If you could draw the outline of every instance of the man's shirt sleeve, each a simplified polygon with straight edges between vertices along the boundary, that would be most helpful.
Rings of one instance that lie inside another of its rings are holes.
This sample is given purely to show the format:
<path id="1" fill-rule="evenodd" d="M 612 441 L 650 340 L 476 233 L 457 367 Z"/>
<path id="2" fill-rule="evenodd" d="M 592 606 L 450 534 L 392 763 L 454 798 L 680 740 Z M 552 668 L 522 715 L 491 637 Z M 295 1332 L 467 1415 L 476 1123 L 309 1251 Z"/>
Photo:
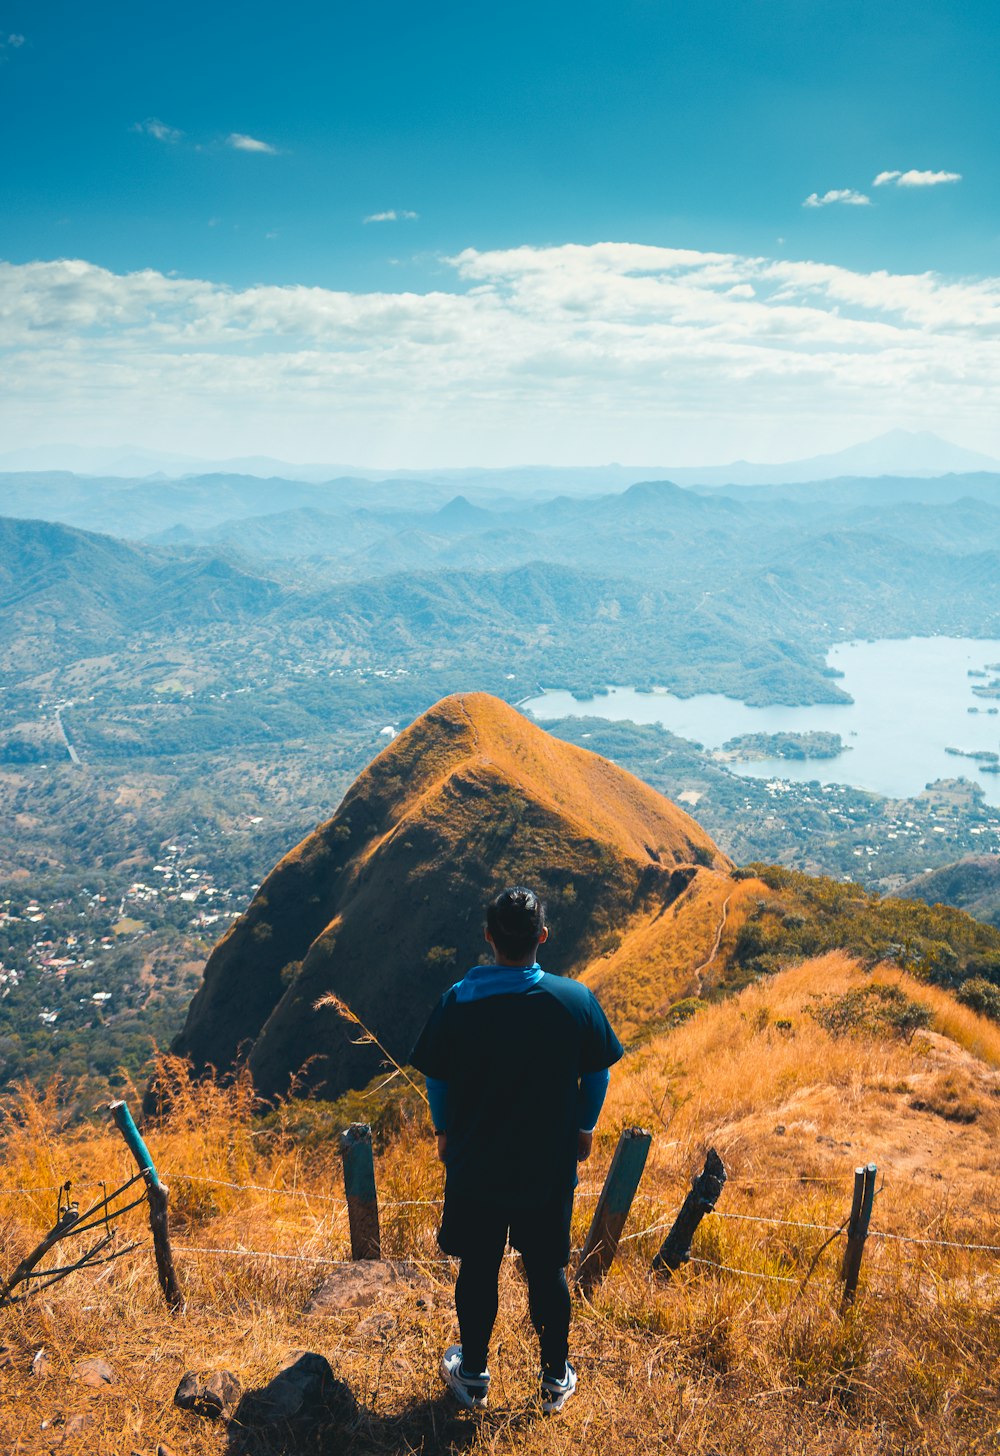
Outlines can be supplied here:
<path id="1" fill-rule="evenodd" d="M 589 993 L 588 1017 L 585 1023 L 580 1065 L 581 1076 L 608 1068 L 619 1060 L 624 1054 L 621 1044 L 593 993 Z"/>
<path id="2" fill-rule="evenodd" d="M 448 1085 L 446 1081 L 427 1076 L 425 1080 L 429 1108 L 435 1132 L 442 1133 L 447 1130 L 448 1122 Z"/>
<path id="3" fill-rule="evenodd" d="M 608 1068 L 604 1068 L 594 1072 L 585 1073 L 580 1079 L 577 1108 L 579 1130 L 593 1133 L 604 1103 L 610 1080 Z"/>
<path id="4" fill-rule="evenodd" d="M 451 1077 L 450 1041 L 445 1023 L 445 1005 L 449 992 L 445 994 L 432 1011 L 409 1057 L 409 1063 L 426 1076 L 446 1083 Z"/>

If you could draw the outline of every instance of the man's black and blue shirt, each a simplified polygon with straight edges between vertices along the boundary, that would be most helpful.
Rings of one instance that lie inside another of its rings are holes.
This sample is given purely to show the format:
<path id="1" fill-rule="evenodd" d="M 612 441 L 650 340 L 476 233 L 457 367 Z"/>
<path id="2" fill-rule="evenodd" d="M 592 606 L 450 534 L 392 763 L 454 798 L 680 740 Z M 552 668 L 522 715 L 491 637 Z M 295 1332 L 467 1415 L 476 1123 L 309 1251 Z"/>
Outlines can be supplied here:
<path id="1" fill-rule="evenodd" d="M 579 1130 L 592 1128 L 603 1100 L 608 1070 L 624 1052 L 600 1005 L 587 987 L 570 979 L 545 973 L 536 965 L 529 968 L 477 966 L 445 993 L 429 1018 L 409 1059 L 426 1076 L 436 1129 L 447 1132 L 447 1194 L 525 1207 L 541 1204 L 575 1186 Z"/>

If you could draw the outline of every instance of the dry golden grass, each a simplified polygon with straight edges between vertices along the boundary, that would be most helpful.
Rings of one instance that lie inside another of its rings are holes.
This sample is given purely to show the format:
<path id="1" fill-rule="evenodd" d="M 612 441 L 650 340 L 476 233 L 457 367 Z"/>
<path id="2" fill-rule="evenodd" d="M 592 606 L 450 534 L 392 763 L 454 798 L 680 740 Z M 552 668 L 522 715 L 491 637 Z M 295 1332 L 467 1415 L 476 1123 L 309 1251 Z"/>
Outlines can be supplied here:
<path id="1" fill-rule="evenodd" d="M 170 1187 L 174 1238 L 190 1308 L 180 1319 L 166 1314 L 146 1247 L 100 1270 L 85 1272 L 0 1315 L 0 1452 L 80 1451 L 151 1456 L 162 1441 L 178 1455 L 231 1451 L 225 1430 L 174 1409 L 171 1396 L 185 1369 L 232 1368 L 248 1387 L 265 1381 L 291 1349 L 317 1349 L 350 1385 L 363 1408 L 355 1426 L 322 1449 L 346 1453 L 621 1453 L 635 1449 L 722 1456 L 774 1453 L 873 1456 L 877 1453 L 986 1453 L 1000 1446 L 1000 1266 L 995 1255 L 870 1239 L 856 1309 L 841 1319 L 837 1276 L 843 1238 L 822 1254 L 808 1283 L 800 1282 L 827 1233 L 794 1223 L 838 1226 L 849 1211 L 853 1165 L 873 1159 L 885 1173 L 872 1228 L 933 1239 L 1000 1244 L 997 1077 L 965 1048 L 990 1045 L 989 1030 L 941 993 L 907 985 L 934 1010 L 934 1028 L 906 1042 L 830 1037 L 805 1011 L 814 992 L 850 989 L 863 975 L 842 956 L 828 956 L 754 987 L 631 1054 L 616 1072 L 591 1165 L 584 1165 L 573 1234 L 579 1246 L 621 1126 L 649 1125 L 655 1141 L 618 1262 L 592 1301 L 575 1304 L 572 1343 L 580 1394 L 558 1421 L 540 1419 L 532 1402 L 537 1356 L 516 1264 L 507 1260 L 493 1351 L 491 1409 L 481 1420 L 455 1412 L 435 1373 L 441 1349 L 455 1338 L 450 1264 L 433 1262 L 441 1171 L 420 1109 L 378 1157 L 384 1253 L 422 1261 L 440 1289 L 431 1308 L 404 1284 L 363 1310 L 307 1311 L 326 1265 L 193 1251 L 247 1249 L 342 1261 L 349 1250 L 335 1137 L 296 1134 L 295 1106 L 262 1128 L 249 1085 L 177 1087 L 169 1120 L 149 1133 L 149 1146 Z M 66 1129 L 55 1089 L 40 1099 L 25 1091 L 1 1126 L 0 1189 L 124 1177 L 129 1158 L 104 1122 Z M 694 1261 L 669 1283 L 649 1276 L 650 1261 L 710 1143 L 721 1150 L 731 1175 L 715 1215 L 698 1232 Z M 9 1268 L 52 1219 L 54 1193 L 0 1198 L 0 1270 Z M 112 1361 L 119 1382 L 97 1394 L 73 1379 L 73 1362 L 95 1353 Z M 32 1376 L 32 1356 L 46 1349 L 48 1371 Z M 42 1423 L 88 1416 L 86 1430 Z M 956 1102 L 976 1112 L 970 1123 L 949 1116 Z M 124 1221 L 142 1233 L 141 1209 Z"/>
<path id="2" fill-rule="evenodd" d="M 665 1016 L 672 1003 L 684 997 L 700 995 L 704 985 L 711 983 L 716 962 L 725 963 L 737 932 L 745 919 L 748 907 L 773 893 L 756 879 L 738 881 L 710 869 L 700 867 L 689 887 L 665 910 L 644 911 L 624 928 L 620 946 L 589 964 L 579 978 L 595 992 L 623 1040 L 630 1040 L 646 1026 Z"/>

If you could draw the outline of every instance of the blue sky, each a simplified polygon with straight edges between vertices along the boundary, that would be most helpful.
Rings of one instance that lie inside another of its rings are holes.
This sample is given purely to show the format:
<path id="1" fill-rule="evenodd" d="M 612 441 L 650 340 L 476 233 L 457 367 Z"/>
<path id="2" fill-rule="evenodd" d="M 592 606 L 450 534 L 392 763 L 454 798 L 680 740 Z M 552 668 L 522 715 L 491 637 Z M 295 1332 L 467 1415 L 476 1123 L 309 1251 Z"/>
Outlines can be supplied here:
<path id="1" fill-rule="evenodd" d="M 940 288 L 988 284 L 1000 271 L 1000 160 L 995 72 L 1000 16 L 996 3 L 880 0 L 734 0 L 416 4 L 73 5 L 35 0 L 0 11 L 0 117 L 6 143 L 0 257 L 15 269 L 69 257 L 118 279 L 144 270 L 231 290 L 312 289 L 357 299 L 445 294 L 446 300 L 498 284 L 498 272 L 455 265 L 455 258 L 534 248 L 563 268 L 560 247 L 607 242 L 840 268 L 860 277 L 934 275 Z M 454 449 L 565 459 L 598 397 L 599 357 L 559 378 L 558 361 L 547 373 L 548 403 L 523 433 L 510 432 L 526 403 L 511 375 L 536 376 L 554 345 L 540 336 L 460 402 L 461 351 L 449 362 L 449 409 L 417 438 L 376 423 L 390 409 L 392 378 L 367 403 L 321 369 L 312 380 L 315 410 L 288 433 L 258 416 L 253 449 L 288 449 L 296 439 L 331 458 L 375 444 L 404 464 L 408 437 L 420 455 Z M 668 459 L 715 452 L 795 454 L 930 416 L 958 424 L 963 443 L 998 450 L 993 374 L 983 375 L 958 411 L 951 393 L 913 401 L 913 374 L 899 374 L 881 413 L 814 389 L 763 420 L 753 398 L 720 430 L 708 392 L 698 402 L 677 394 L 677 358 L 666 369 L 662 410 L 648 390 L 635 400 L 622 385 L 583 444 L 606 458 L 629 458 L 629 440 Z M 21 394 L 0 422 L 16 444 L 42 443 L 39 430 L 110 432 L 146 389 L 137 422 L 161 443 L 185 416 L 180 396 L 168 412 L 154 408 L 152 367 L 126 390 L 135 353 L 117 354 L 111 306 L 101 322 L 100 407 L 86 411 L 67 371 L 44 398 Z M 189 446 L 227 452 L 247 423 L 220 401 L 186 426 Z M 239 341 L 240 360 L 288 351 L 265 308 L 264 322 Z M 66 305 L 61 364 L 93 346 L 93 321 L 74 333 L 74 306 Z M 66 293 L 65 279 L 10 273 L 10 286 L 44 291 L 49 313 Z M 346 347 L 338 340 L 294 345 L 299 357 Z M 429 373 L 447 361 L 438 317 Z M 826 314 L 864 307 L 843 297 L 822 302 Z M 592 295 L 595 354 L 605 317 Z M 147 300 L 147 346 L 159 303 Z M 6 342 L 7 361 L 20 362 L 22 344 Z M 260 370 L 240 387 L 269 389 Z M 490 395 L 486 434 L 473 428 Z M 742 273 L 728 286 L 761 290 Z"/>

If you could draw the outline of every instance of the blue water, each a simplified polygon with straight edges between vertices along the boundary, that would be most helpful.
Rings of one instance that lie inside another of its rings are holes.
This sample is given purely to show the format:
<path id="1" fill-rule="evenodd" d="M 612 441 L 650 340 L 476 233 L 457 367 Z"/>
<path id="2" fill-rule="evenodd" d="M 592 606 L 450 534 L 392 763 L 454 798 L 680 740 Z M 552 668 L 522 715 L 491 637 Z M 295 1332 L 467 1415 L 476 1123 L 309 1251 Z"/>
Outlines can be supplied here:
<path id="1" fill-rule="evenodd" d="M 1000 663 L 1000 641 L 935 637 L 840 644 L 829 651 L 827 663 L 844 674 L 837 685 L 852 696 L 852 704 L 756 707 L 716 693 L 679 698 L 663 689 L 647 695 L 626 687 L 611 687 L 608 694 L 581 703 L 564 691 L 548 691 L 520 705 L 541 721 L 572 715 L 659 724 L 710 749 L 741 733 L 821 730 L 839 733 L 850 750 L 833 760 L 762 760 L 728 765 L 734 772 L 748 776 L 852 785 L 895 798 L 912 797 L 933 780 L 963 776 L 979 783 L 989 803 L 1000 804 L 1000 775 L 983 773 L 975 761 L 946 754 L 946 747 L 1000 752 L 1000 715 L 989 715 L 989 707 L 1000 708 L 1000 700 L 976 698 L 968 671 Z"/>

